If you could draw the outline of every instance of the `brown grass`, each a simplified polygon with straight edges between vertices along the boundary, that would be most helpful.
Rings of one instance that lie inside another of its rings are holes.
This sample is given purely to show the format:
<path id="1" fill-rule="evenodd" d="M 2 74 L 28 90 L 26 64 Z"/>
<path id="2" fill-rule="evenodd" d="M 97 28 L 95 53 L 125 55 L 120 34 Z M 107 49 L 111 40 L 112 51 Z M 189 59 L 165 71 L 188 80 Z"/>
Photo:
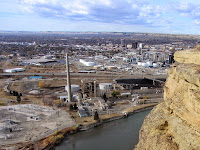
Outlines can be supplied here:
<path id="1" fill-rule="evenodd" d="M 53 134 L 47 137 L 40 140 L 38 144 L 41 149 L 45 149 L 46 148 L 50 145 L 54 145 L 58 143 L 64 138 L 66 134 L 71 134 L 75 132 L 76 132 L 77 128 L 75 127 L 68 127 L 70 128 L 65 128 L 65 129 L 58 131 L 57 131 Z"/>
<path id="2" fill-rule="evenodd" d="M 7 104 L 7 102 L 5 101 L 0 100 L 0 106 L 6 106 Z"/>
<path id="3" fill-rule="evenodd" d="M 71 116 L 72 116 L 77 124 L 87 125 L 95 123 L 97 121 L 95 121 L 93 116 L 85 117 L 80 117 L 76 111 L 70 111 Z"/>
<path id="4" fill-rule="evenodd" d="M 127 101 L 120 101 L 122 102 L 118 102 L 114 105 L 117 106 L 128 105 L 130 103 Z"/>
<path id="5" fill-rule="evenodd" d="M 112 118 L 121 116 L 122 115 L 117 113 L 115 114 L 110 114 L 102 115 L 101 114 L 100 119 L 104 120 Z"/>
<path id="6" fill-rule="evenodd" d="M 136 106 L 131 107 L 123 110 L 122 113 L 123 111 L 126 112 L 124 111 L 128 112 L 132 112 L 139 109 L 143 108 L 157 105 L 159 103 L 152 103 L 150 104 L 144 104 Z"/>

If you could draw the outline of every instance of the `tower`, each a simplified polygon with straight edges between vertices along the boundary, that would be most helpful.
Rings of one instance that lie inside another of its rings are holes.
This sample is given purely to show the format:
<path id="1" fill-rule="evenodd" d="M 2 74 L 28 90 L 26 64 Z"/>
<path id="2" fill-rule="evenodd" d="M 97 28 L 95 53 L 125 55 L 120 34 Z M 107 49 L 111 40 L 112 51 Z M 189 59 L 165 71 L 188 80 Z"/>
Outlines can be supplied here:
<path id="1" fill-rule="evenodd" d="M 124 47 L 125 47 L 125 39 L 121 39 L 121 46 Z"/>
<path id="2" fill-rule="evenodd" d="M 169 64 L 171 64 L 175 62 L 174 59 L 174 54 L 169 54 Z"/>
<path id="3" fill-rule="evenodd" d="M 144 44 L 143 43 L 139 43 L 139 48 L 142 49 L 144 48 Z"/>
<path id="4" fill-rule="evenodd" d="M 68 55 L 66 52 L 66 64 L 67 78 L 67 86 L 68 98 L 68 102 L 71 102 L 72 101 L 71 90 L 71 84 L 70 77 L 69 66 Z"/>
<path id="5" fill-rule="evenodd" d="M 132 47 L 133 49 L 137 49 L 137 45 L 138 47 L 137 42 L 133 41 L 132 43 Z"/>

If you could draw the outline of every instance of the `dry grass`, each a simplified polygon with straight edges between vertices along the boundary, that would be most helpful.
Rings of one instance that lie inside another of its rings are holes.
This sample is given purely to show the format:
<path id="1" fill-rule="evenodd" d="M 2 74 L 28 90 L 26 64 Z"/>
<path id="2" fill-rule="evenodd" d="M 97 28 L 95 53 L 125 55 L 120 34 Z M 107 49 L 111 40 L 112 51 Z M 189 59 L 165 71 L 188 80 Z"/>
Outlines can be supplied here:
<path id="1" fill-rule="evenodd" d="M 31 96 L 23 96 L 21 97 L 22 101 L 21 99 L 21 104 L 28 104 L 34 102 L 40 105 L 42 105 L 42 99 L 40 98 L 35 97 L 34 95 L 29 95 Z M 9 100 L 16 101 L 16 96 L 13 96 L 8 93 L 4 92 L 0 92 L 0 98 L 4 98 Z M 0 101 L 0 106 L 5 106 L 5 103 L 7 106 L 7 101 L 1 100 Z M 28 99 L 26 100 L 23 99 Z"/>
<path id="2" fill-rule="evenodd" d="M 22 81 L 21 83 L 19 82 L 13 82 L 10 86 L 10 90 L 15 91 L 21 92 L 20 89 L 21 89 L 21 85 Z"/>
<path id="3" fill-rule="evenodd" d="M 159 103 L 153 103 L 149 104 L 145 104 L 131 107 L 123 110 L 122 113 L 123 111 L 126 112 L 132 112 L 139 109 L 143 108 L 157 105 Z"/>
<path id="4" fill-rule="evenodd" d="M 104 120 L 112 118 L 121 116 L 122 115 L 117 113 L 115 114 L 110 114 L 102 115 L 101 114 L 100 119 Z"/>
<path id="5" fill-rule="evenodd" d="M 3 91 L 1 92 L 0 93 L 0 97 L 2 98 L 14 100 L 16 99 L 15 96 L 10 95 L 10 94 Z"/>
<path id="6" fill-rule="evenodd" d="M 5 101 L 0 100 L 0 106 L 6 106 L 7 104 L 7 102 Z"/>
<path id="7" fill-rule="evenodd" d="M 114 105 L 117 106 L 128 105 L 130 103 L 127 101 L 121 101 L 119 102 L 118 102 Z"/>
<path id="8" fill-rule="evenodd" d="M 88 125 L 95 123 L 97 121 L 95 121 L 93 116 L 85 117 L 80 117 L 76 111 L 70 111 L 71 116 L 72 116 L 77 124 Z"/>
<path id="9" fill-rule="evenodd" d="M 44 81 L 44 85 L 48 85 L 45 87 L 62 87 L 66 86 L 67 82 L 66 80 L 62 79 L 54 79 L 52 80 L 42 80 Z"/>
<path id="10" fill-rule="evenodd" d="M 58 143 L 64 138 L 66 134 L 71 133 L 72 133 L 76 132 L 77 128 L 75 127 L 69 127 L 71 128 L 67 128 L 60 131 L 57 131 L 53 134 L 47 137 L 40 140 L 39 143 L 39 147 L 42 149 L 46 149 L 44 148 L 48 147 L 48 145 L 54 145 Z"/>

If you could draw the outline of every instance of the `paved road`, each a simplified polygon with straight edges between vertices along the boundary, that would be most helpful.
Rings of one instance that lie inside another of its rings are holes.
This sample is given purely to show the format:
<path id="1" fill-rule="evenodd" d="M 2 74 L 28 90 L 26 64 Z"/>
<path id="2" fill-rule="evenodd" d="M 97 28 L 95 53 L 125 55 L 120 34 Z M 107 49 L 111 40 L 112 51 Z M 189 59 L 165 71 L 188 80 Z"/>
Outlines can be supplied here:
<path id="1" fill-rule="evenodd" d="M 113 78 L 114 79 L 119 78 L 145 78 L 143 77 L 148 78 L 167 78 L 167 75 L 157 75 L 141 74 L 132 74 L 134 75 L 128 74 L 121 74 L 117 73 L 107 74 L 103 74 L 89 73 L 91 74 L 85 73 L 70 73 L 70 74 L 72 78 L 75 77 L 98 77 Z M 41 76 L 66 76 L 66 73 L 28 73 L 22 72 L 20 73 L 0 73 L 0 76 L 32 76 L 36 75 Z"/>

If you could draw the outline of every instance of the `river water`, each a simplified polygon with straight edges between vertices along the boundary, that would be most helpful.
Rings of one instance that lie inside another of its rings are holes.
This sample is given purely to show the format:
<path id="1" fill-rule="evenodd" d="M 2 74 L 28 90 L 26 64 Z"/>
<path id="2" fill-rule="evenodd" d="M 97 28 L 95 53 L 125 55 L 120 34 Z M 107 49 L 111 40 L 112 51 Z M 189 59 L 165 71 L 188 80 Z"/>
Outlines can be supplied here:
<path id="1" fill-rule="evenodd" d="M 145 110 L 147 111 L 140 112 L 126 118 L 114 121 L 94 128 L 87 131 L 81 132 L 77 134 L 70 136 L 67 137 L 60 145 L 55 148 L 57 150 L 133 150 L 133 149 L 138 142 L 139 136 L 139 131 L 142 125 L 144 118 L 149 114 L 150 110 Z"/>

